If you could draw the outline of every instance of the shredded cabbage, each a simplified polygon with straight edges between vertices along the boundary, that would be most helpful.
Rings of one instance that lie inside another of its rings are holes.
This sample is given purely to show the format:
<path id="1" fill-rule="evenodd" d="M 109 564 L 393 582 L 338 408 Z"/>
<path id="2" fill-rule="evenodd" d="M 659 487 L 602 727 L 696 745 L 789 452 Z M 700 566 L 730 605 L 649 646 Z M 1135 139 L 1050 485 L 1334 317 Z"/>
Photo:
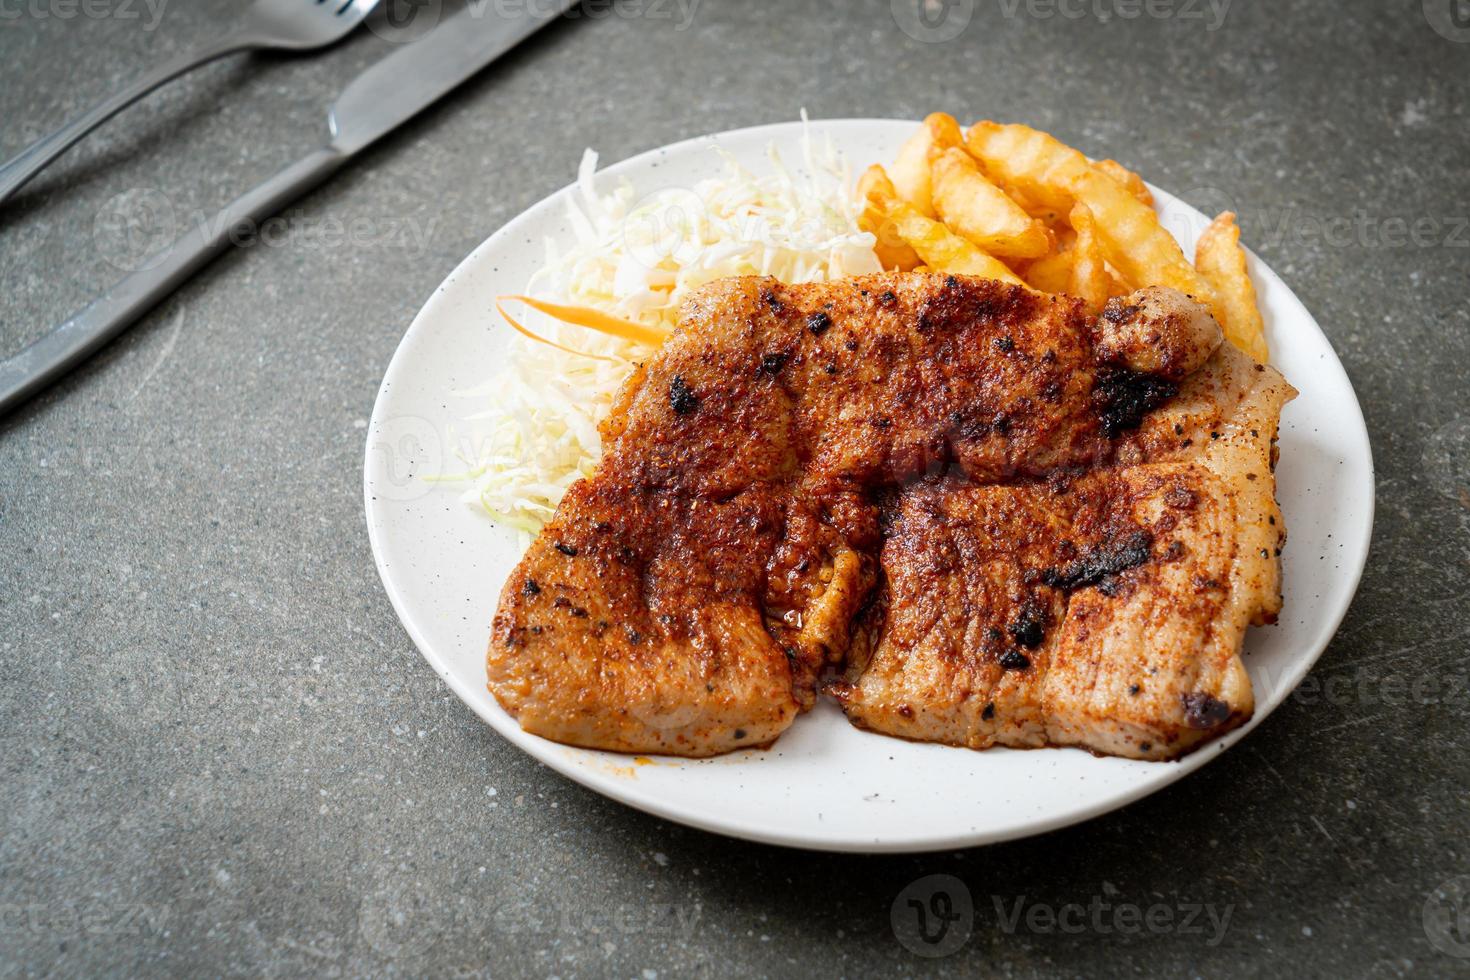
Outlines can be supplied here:
<path id="1" fill-rule="evenodd" d="M 803 140 L 804 169 L 792 173 L 772 147 L 768 152 L 769 174 L 755 175 L 716 145 L 711 149 L 724 158 L 724 172 L 689 189 L 663 189 L 639 201 L 626 179 L 608 194 L 597 192 L 597 153 L 586 150 L 578 173 L 578 193 L 568 204 L 575 241 L 565 248 L 548 239 L 545 264 L 529 281 L 525 293 L 551 302 L 588 307 L 665 331 L 673 330 L 682 301 L 698 286 L 728 276 L 767 275 L 795 285 L 882 271 L 872 235 L 860 229 L 847 166 L 828 140 L 818 151 L 808 131 Z M 483 401 L 484 409 L 466 419 L 476 433 L 473 450 L 460 450 L 469 471 L 451 479 L 473 481 L 461 499 L 530 537 L 541 530 L 572 483 L 591 473 L 602 452 L 597 428 L 636 361 L 652 352 L 646 345 L 565 324 L 528 309 L 540 336 L 596 357 L 582 357 L 517 334 L 510 340 L 508 367 L 481 387 L 456 394 Z"/>

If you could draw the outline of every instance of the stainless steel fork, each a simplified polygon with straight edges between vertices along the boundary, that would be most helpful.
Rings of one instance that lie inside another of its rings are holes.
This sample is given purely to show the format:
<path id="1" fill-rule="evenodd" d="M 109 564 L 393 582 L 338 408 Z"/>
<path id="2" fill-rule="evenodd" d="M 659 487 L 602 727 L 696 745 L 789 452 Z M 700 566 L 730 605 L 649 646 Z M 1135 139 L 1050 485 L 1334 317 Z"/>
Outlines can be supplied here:
<path id="1" fill-rule="evenodd" d="M 167 82 L 196 67 L 229 54 L 247 50 L 309 50 L 335 43 L 361 23 L 381 0 L 258 0 L 245 11 L 243 22 L 235 32 L 182 55 L 161 66 L 59 130 L 36 142 L 0 167 L 0 203 L 4 202 L 41 170 L 97 126 Z"/>

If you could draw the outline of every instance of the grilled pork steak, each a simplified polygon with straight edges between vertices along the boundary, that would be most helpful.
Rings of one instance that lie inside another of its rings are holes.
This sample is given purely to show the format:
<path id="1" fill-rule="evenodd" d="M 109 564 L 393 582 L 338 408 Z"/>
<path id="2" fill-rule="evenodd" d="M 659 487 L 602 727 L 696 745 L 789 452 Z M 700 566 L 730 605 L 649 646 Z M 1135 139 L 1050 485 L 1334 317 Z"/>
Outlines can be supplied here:
<path id="1" fill-rule="evenodd" d="M 751 277 L 714 282 L 689 301 L 680 330 L 631 378 L 604 427 L 605 453 L 596 475 L 575 485 L 504 588 L 487 659 L 490 690 L 527 731 L 570 744 L 621 751 L 705 756 L 772 741 L 813 702 L 825 671 L 847 669 L 836 689 L 855 722 L 880 731 L 959 744 L 1080 744 L 1102 751 L 1159 759 L 1250 715 L 1249 685 L 1237 657 L 1245 620 L 1267 618 L 1275 564 L 1254 567 L 1256 591 L 1246 595 L 1230 543 L 1241 537 L 1236 476 L 1258 470 L 1250 501 L 1277 530 L 1268 454 L 1281 399 L 1260 405 L 1256 439 L 1206 460 L 1197 432 L 1241 416 L 1241 381 L 1266 377 L 1218 351 L 1219 329 L 1180 295 L 1150 290 L 1090 321 L 1076 303 L 981 279 L 897 273 L 806 287 Z M 1119 703 L 1110 689 L 1137 668 L 1158 670 L 1150 695 Z M 1179 601 L 1200 575 L 1219 583 L 1183 610 Z M 1174 610 L 1165 632 L 1147 618 Z M 1215 628 L 1226 608 L 1241 625 Z M 1169 702 L 1168 684 L 1194 700 Z M 1187 491 L 1191 508 L 1168 505 Z"/>

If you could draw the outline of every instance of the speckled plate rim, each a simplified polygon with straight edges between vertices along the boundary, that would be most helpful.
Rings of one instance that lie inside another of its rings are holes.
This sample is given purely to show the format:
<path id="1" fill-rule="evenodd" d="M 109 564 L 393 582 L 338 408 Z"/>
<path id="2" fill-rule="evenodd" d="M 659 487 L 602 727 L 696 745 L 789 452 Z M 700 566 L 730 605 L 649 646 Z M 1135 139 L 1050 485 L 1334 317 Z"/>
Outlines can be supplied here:
<path id="1" fill-rule="evenodd" d="M 545 765 L 595 791 L 646 812 L 696 828 L 758 842 L 818 850 L 875 853 L 903 853 L 961 848 L 1036 835 L 1078 823 L 1127 805 L 1194 772 L 1262 724 L 1308 673 L 1340 626 L 1358 586 L 1366 562 L 1374 519 L 1374 481 L 1371 449 L 1361 408 L 1343 367 L 1314 319 L 1283 281 L 1252 252 L 1251 269 L 1269 323 L 1311 333 L 1297 340 L 1319 350 L 1316 380 L 1340 391 L 1332 416 L 1349 443 L 1347 457 L 1363 478 L 1340 488 L 1354 493 L 1355 518 L 1338 543 L 1342 551 L 1331 596 L 1320 596 L 1306 637 L 1296 644 L 1289 667 L 1260 691 L 1255 714 L 1247 724 L 1176 763 L 1135 763 L 1124 760 L 1096 760 L 1150 768 L 1148 776 L 1083 805 L 1061 806 L 1055 812 L 983 832 L 954 828 L 836 839 L 783 825 L 779 815 L 765 820 L 736 819 L 708 805 L 691 805 L 647 789 L 607 765 L 586 765 L 582 756 L 609 758 L 609 754 L 566 747 L 523 732 L 483 688 L 459 674 L 429 635 L 425 610 L 411 596 L 392 563 L 385 538 L 394 515 L 375 498 L 375 479 L 395 479 L 373 451 L 387 420 L 405 414 L 394 393 L 413 375 L 422 345 L 432 343 L 433 326 L 445 312 L 456 283 L 482 267 L 523 232 L 523 225 L 576 191 L 574 183 L 546 198 L 505 225 L 463 260 L 423 306 L 395 352 L 377 396 L 365 446 L 364 500 L 369 538 L 380 577 L 399 619 L 425 660 L 465 704 L 502 736 Z M 605 176 L 636 175 L 670 156 L 694 150 L 707 151 L 711 142 L 746 146 L 799 137 L 801 123 L 780 123 L 697 137 L 639 154 L 601 172 Z M 813 120 L 813 131 L 831 136 L 841 150 L 844 135 L 888 132 L 899 141 L 918 124 L 910 121 L 879 119 Z M 1161 210 L 1184 216 L 1197 232 L 1206 222 L 1204 215 L 1151 184 Z M 1040 750 L 1021 754 L 1035 756 L 1079 750 Z M 856 170 L 874 161 L 848 157 Z M 1287 582 L 1288 603 L 1294 601 L 1291 580 Z"/>

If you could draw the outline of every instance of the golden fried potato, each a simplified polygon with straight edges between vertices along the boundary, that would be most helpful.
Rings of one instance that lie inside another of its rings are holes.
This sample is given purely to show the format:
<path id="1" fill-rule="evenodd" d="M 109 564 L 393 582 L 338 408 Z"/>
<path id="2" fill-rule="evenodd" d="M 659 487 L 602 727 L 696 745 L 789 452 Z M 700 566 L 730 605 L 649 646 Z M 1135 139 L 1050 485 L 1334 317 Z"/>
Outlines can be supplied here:
<path id="1" fill-rule="evenodd" d="M 1154 203 L 1152 195 L 1144 181 L 1138 174 L 1114 160 L 1109 158 L 1093 163 L 1094 167 L 1116 180 L 1121 184 L 1137 199 L 1142 203 L 1151 207 Z"/>
<path id="2" fill-rule="evenodd" d="M 1024 269 L 1023 278 L 1027 284 L 1038 291 L 1055 294 L 1066 293 L 1071 288 L 1073 255 L 1071 249 L 1063 249 L 1028 264 Z"/>
<path id="3" fill-rule="evenodd" d="M 1053 148 L 1033 137 L 1047 135 L 1023 126 L 1006 126 L 984 120 L 969 127 L 965 145 L 995 183 L 1031 202 L 1031 207 L 1044 209 L 1060 216 L 1068 215 L 1074 202 L 1070 191 L 1064 183 L 1049 178 L 1053 165 Z M 1080 158 L 1084 167 L 1090 166 L 1082 154 L 1070 151 Z M 1059 148 L 1068 149 L 1062 144 L 1054 141 Z"/>
<path id="4" fill-rule="evenodd" d="M 862 201 L 883 211 L 891 201 L 898 199 L 899 195 L 889 174 L 882 165 L 874 164 L 867 169 L 858 180 L 857 193 Z"/>
<path id="5" fill-rule="evenodd" d="M 1026 213 L 1052 230 L 1065 227 L 1065 220 L 1069 211 L 1052 207 L 1028 195 L 1022 187 L 1006 183 L 994 175 L 986 173 L 987 178 L 1000 187 L 1007 196 L 1018 204 Z"/>
<path id="6" fill-rule="evenodd" d="M 1107 267 L 1107 271 L 1109 283 L 1108 292 L 1109 298 L 1123 296 L 1132 291 L 1126 282 L 1118 272 L 1109 263 Z"/>
<path id="7" fill-rule="evenodd" d="M 1205 302 L 1222 323 L 1226 320 L 1224 308 L 1212 285 L 1188 261 L 1172 236 L 1163 228 L 1153 210 L 1133 196 L 1124 185 L 1091 165 L 1085 156 L 1048 135 L 1025 126 L 979 122 L 969 130 L 967 145 L 993 178 L 997 177 L 1005 184 L 1016 184 L 1027 194 L 1051 206 L 1061 201 L 1086 203 L 1094 219 L 1107 259 L 1133 288 L 1158 284 L 1176 289 Z"/>
<path id="8" fill-rule="evenodd" d="M 1071 210 L 1069 221 L 1076 234 L 1068 293 L 1083 301 L 1089 312 L 1095 315 L 1102 310 L 1108 298 L 1110 285 L 1103 245 L 1094 217 L 1087 205 L 1079 202 Z"/>
<path id="9" fill-rule="evenodd" d="M 1227 339 L 1259 362 L 1266 362 L 1269 354 L 1263 320 L 1259 310 L 1256 294 L 1247 270 L 1245 252 L 1239 243 L 1240 233 L 1235 214 L 1227 211 L 1218 216 L 1204 232 L 1197 243 L 1195 264 L 1198 270 L 1216 290 L 1226 315 L 1220 320 Z"/>
<path id="10" fill-rule="evenodd" d="M 982 277 L 1020 285 L 1025 284 L 1008 266 L 950 230 L 944 225 L 919 213 L 915 208 L 903 201 L 894 201 L 888 212 L 888 219 L 901 237 L 915 250 L 923 262 L 933 270 Z"/>
<path id="11" fill-rule="evenodd" d="M 1007 266 L 949 230 L 942 224 L 919 213 L 916 208 L 899 198 L 883 167 L 874 165 L 865 173 L 858 184 L 865 203 L 865 220 L 876 223 L 881 230 L 873 232 L 880 240 L 880 244 L 898 242 L 915 254 L 913 269 L 921 262 L 932 270 L 979 276 L 1019 284 L 1023 283 Z"/>
<path id="12" fill-rule="evenodd" d="M 934 158 L 931 169 L 933 207 L 938 216 L 950 229 L 992 255 L 1017 258 L 1038 258 L 1050 252 L 1053 239 L 1045 225 L 1028 214 L 998 187 L 986 178 L 973 158 L 962 148 L 952 147 L 939 152 Z"/>
<path id="13" fill-rule="evenodd" d="M 865 231 L 872 233 L 877 240 L 874 251 L 885 270 L 914 271 L 921 261 L 913 248 L 899 235 L 888 217 L 888 209 L 891 203 L 898 200 L 898 194 L 883 166 L 873 165 L 863 174 L 857 185 L 858 198 L 864 205 L 859 217 L 859 226 Z"/>
<path id="14" fill-rule="evenodd" d="M 932 218 L 936 216 L 932 200 L 931 165 L 934 157 L 945 149 L 963 146 L 964 138 L 958 123 L 953 117 L 943 113 L 934 113 L 926 118 L 920 128 L 901 148 L 891 170 L 892 179 L 900 197 L 924 216 Z"/>

